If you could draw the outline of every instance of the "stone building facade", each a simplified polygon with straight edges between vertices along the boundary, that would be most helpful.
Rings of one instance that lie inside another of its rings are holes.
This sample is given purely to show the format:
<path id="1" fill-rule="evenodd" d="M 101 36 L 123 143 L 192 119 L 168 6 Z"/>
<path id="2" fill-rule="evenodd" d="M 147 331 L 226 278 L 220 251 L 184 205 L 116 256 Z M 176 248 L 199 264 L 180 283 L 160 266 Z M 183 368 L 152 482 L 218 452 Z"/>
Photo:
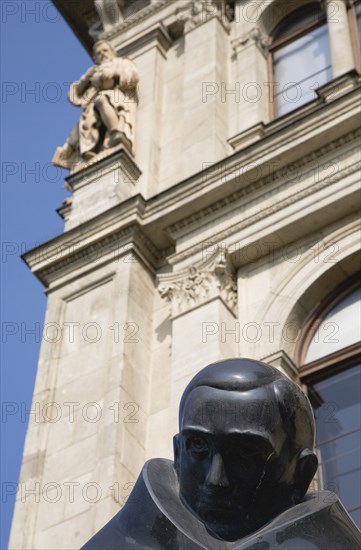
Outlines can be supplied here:
<path id="1" fill-rule="evenodd" d="M 177 412 L 180 396 L 191 376 L 208 363 L 236 355 L 268 361 L 301 384 L 315 401 L 328 404 L 317 384 L 354 371 L 357 342 L 348 315 L 338 318 L 336 309 L 355 312 L 359 269 L 360 67 L 360 3 L 337 0 L 311 2 L 307 0 L 194 0 L 117 2 L 113 20 L 101 2 L 54 0 L 55 4 L 89 51 L 95 39 L 107 39 L 120 57 L 127 56 L 135 65 L 139 75 L 137 117 L 133 154 L 122 147 L 70 171 L 66 184 L 72 195 L 59 210 L 65 225 L 64 233 L 24 255 L 28 266 L 46 288 L 48 302 L 33 404 L 41 409 L 40 421 L 29 420 L 20 482 L 39 493 L 38 498 L 17 499 L 9 548 L 18 549 L 78 549 L 120 508 L 147 458 L 172 456 L 172 436 L 177 430 Z M 342 493 L 346 490 L 337 476 L 337 430 L 333 452 L 335 479 L 330 481 L 322 467 L 316 482 Z M 352 494 L 349 509 L 356 521 L 360 509 Z M 333 396 L 336 424 L 344 406 Z"/>

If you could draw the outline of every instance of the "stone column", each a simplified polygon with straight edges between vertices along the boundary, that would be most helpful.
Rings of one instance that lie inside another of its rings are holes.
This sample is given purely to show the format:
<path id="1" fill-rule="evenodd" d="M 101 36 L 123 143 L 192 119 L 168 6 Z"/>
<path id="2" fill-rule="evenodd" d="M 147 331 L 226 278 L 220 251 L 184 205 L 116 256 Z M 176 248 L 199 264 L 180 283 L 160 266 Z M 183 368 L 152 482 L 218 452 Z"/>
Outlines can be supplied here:
<path id="1" fill-rule="evenodd" d="M 205 262 L 191 266 L 189 269 L 170 275 L 159 275 L 159 288 L 160 295 L 169 301 L 171 306 L 172 334 L 171 387 L 171 423 L 174 434 L 177 429 L 178 406 L 183 391 L 190 380 L 200 369 L 210 363 L 238 355 L 238 346 L 234 331 L 236 330 L 237 287 L 233 274 L 233 270 L 225 253 L 222 251 Z"/>
<path id="2" fill-rule="evenodd" d="M 346 1 L 344 0 L 326 0 L 325 5 L 327 16 L 329 35 L 333 75 L 333 79 L 355 68 L 350 31 L 348 20 Z"/>

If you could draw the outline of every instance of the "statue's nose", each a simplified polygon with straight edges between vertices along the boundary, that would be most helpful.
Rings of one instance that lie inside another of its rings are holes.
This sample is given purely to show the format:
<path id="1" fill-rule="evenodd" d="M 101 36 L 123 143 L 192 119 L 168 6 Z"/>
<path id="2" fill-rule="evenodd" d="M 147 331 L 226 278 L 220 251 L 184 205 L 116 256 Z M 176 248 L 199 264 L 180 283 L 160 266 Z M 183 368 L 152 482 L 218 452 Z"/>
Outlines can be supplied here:
<path id="1" fill-rule="evenodd" d="M 210 468 L 208 474 L 206 478 L 206 484 L 210 486 L 219 487 L 229 487 L 229 483 L 226 472 L 224 463 L 222 457 L 220 453 L 216 453 L 213 457 Z"/>

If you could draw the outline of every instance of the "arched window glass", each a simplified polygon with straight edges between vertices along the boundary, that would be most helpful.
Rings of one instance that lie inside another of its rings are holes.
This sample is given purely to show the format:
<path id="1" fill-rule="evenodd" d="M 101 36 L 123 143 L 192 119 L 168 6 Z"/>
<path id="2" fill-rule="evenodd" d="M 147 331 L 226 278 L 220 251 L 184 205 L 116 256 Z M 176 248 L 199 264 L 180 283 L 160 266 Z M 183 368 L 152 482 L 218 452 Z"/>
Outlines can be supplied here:
<path id="1" fill-rule="evenodd" d="M 332 72 L 328 31 L 325 15 L 318 3 L 313 3 L 296 10 L 279 24 L 274 31 L 272 44 L 270 49 L 272 57 L 274 85 L 274 95 L 275 115 L 281 116 L 311 101 L 317 97 L 315 90 L 332 79 Z"/>
<path id="2" fill-rule="evenodd" d="M 361 287 L 350 294 L 330 311 L 321 322 L 318 328 L 314 334 L 308 348 L 305 359 L 306 363 L 316 360 L 356 343 L 360 340 L 361 330 Z"/>
<path id="3" fill-rule="evenodd" d="M 300 368 L 302 382 L 307 385 L 310 399 L 315 411 L 316 427 L 316 446 L 319 459 L 319 477 L 321 488 L 337 493 L 354 521 L 361 527 L 361 499 L 360 495 L 361 479 L 361 359 L 359 353 L 359 344 L 361 337 L 361 288 L 359 287 L 348 294 L 329 310 L 313 330 L 307 346 L 304 365 Z"/>

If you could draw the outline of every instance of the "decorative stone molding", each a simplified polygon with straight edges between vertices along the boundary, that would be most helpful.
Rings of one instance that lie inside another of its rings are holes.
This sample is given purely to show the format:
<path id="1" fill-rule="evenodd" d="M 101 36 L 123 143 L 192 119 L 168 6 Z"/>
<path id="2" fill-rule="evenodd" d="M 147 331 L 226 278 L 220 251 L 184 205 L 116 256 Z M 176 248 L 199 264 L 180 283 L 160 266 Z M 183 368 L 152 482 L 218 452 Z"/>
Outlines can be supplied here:
<path id="1" fill-rule="evenodd" d="M 132 57 L 136 51 L 137 53 L 146 51 L 147 49 L 156 48 L 166 60 L 167 56 L 167 53 L 173 42 L 167 28 L 166 28 L 161 21 L 157 25 L 127 42 L 122 44 L 119 50 L 120 56 Z"/>
<path id="2" fill-rule="evenodd" d="M 52 290 L 63 284 L 63 277 L 73 276 L 75 270 L 83 269 L 90 272 L 95 268 L 92 260 L 96 259 L 98 267 L 103 263 L 120 261 L 120 258 L 134 254 L 148 268 L 151 273 L 155 273 L 160 256 L 160 252 L 148 238 L 137 224 L 133 224 L 125 228 L 121 228 L 95 240 L 84 239 L 84 232 L 77 233 L 77 228 L 69 233 L 71 235 L 64 234 L 53 240 L 25 253 L 22 257 L 31 270 L 48 290 L 51 285 Z M 83 232 L 87 230 L 82 226 Z"/>
<path id="3" fill-rule="evenodd" d="M 94 0 L 94 5 L 97 11 L 102 24 L 102 29 L 106 32 L 123 21 L 124 19 L 123 14 L 124 4 L 124 0 Z"/>
<path id="4" fill-rule="evenodd" d="M 340 76 L 320 87 L 316 91 L 317 95 L 326 103 L 333 101 L 339 97 L 355 89 L 360 87 L 359 76 L 356 70 L 353 70 L 346 74 Z"/>
<path id="5" fill-rule="evenodd" d="M 187 269 L 180 272 L 168 275 L 158 275 L 158 290 L 162 298 L 166 299 L 171 305 L 171 316 L 173 319 L 183 314 L 199 307 L 217 298 L 221 299 L 224 303 L 232 312 L 236 317 L 237 295 L 237 286 L 227 252 L 222 246 L 210 259 L 204 262 L 196 264 Z"/>
<path id="6" fill-rule="evenodd" d="M 232 47 L 237 55 L 247 44 L 251 43 L 255 44 L 262 52 L 262 53 L 266 53 L 268 50 L 269 41 L 267 36 L 261 31 L 259 27 L 254 27 L 247 33 L 243 35 L 232 41 Z"/>
<path id="7" fill-rule="evenodd" d="M 230 19 L 231 15 L 225 3 L 214 0 L 193 0 L 186 5 L 181 7 L 176 10 L 176 15 L 178 22 L 183 22 L 184 26 L 184 34 L 190 31 L 214 17 L 218 17 L 226 27 L 228 30 L 230 25 Z"/>
<path id="8" fill-rule="evenodd" d="M 287 172 L 287 164 L 283 167 L 272 172 L 268 175 L 252 183 L 248 186 L 237 190 L 228 196 L 201 210 L 169 226 L 166 230 L 171 234 L 195 223 L 197 223 L 208 215 L 221 209 L 230 204 L 234 203 L 241 198 L 252 192 L 260 189 L 264 187 L 269 183 L 283 178 Z M 292 167 L 295 172 L 300 168 L 307 165 L 316 159 L 320 159 L 328 153 L 339 148 L 343 145 L 356 140 L 361 136 L 361 130 L 357 129 L 339 138 L 293 162 Z M 338 181 L 350 174 L 356 172 L 360 167 L 353 164 L 342 170 L 338 170 L 332 179 L 328 178 L 297 194 L 297 198 L 302 198 L 311 194 L 316 190 L 327 186 L 331 183 Z M 227 175 L 226 172 L 218 172 L 215 177 L 224 181 Z M 228 168 L 230 174 L 234 174 L 235 169 L 231 164 Z M 275 211 L 280 207 L 274 204 L 270 210 Z M 259 212 L 259 219 L 263 218 L 266 212 Z M 224 234 L 232 234 L 232 229 L 230 229 Z M 296 196 L 291 196 L 290 201 L 296 200 Z M 254 217 L 249 218 L 251 224 Z M 280 204 L 284 204 L 287 201 L 281 201 Z M 244 223 L 243 227 L 249 224 Z"/>
<path id="9" fill-rule="evenodd" d="M 320 182 L 308 188 L 293 194 L 287 198 L 276 202 L 270 207 L 265 208 L 261 210 L 255 215 L 250 216 L 244 219 L 235 225 L 231 226 L 225 230 L 218 234 L 218 238 L 224 241 L 229 237 L 242 230 L 264 219 L 309 196 L 310 196 L 318 191 L 326 188 L 332 184 L 343 179 L 352 174 L 359 173 L 361 166 L 361 162 L 359 162 L 339 171 L 333 178 L 325 178 Z M 189 249 L 187 249 L 181 253 L 173 255 L 173 259 L 177 258 L 177 261 L 183 261 L 193 254 L 199 252 L 205 244 L 203 242 L 194 245 Z M 214 206 L 213 212 L 226 205 L 226 201 L 221 201 Z M 230 204 L 234 202 L 238 193 L 234 193 L 234 200 L 229 197 L 227 203 Z M 234 255 L 240 257 L 239 249 Z M 200 213 L 197 213 L 199 219 L 202 217 Z M 206 211 L 208 215 L 211 210 Z M 176 229 L 172 226 L 173 231 Z M 195 221 L 192 218 L 192 223 Z"/>
<path id="10" fill-rule="evenodd" d="M 146 19 L 169 5 L 169 0 L 153 0 L 152 3 L 137 12 L 135 17 L 126 18 L 125 20 L 121 22 L 117 25 L 113 27 L 108 31 L 100 34 L 99 38 L 104 39 L 110 40 L 116 36 L 120 33 L 131 27 L 135 26 L 142 23 Z"/>
<path id="11" fill-rule="evenodd" d="M 234 150 L 235 149 L 245 148 L 259 140 L 264 136 L 265 130 L 265 126 L 263 122 L 259 123 L 229 139 L 228 141 Z"/>

